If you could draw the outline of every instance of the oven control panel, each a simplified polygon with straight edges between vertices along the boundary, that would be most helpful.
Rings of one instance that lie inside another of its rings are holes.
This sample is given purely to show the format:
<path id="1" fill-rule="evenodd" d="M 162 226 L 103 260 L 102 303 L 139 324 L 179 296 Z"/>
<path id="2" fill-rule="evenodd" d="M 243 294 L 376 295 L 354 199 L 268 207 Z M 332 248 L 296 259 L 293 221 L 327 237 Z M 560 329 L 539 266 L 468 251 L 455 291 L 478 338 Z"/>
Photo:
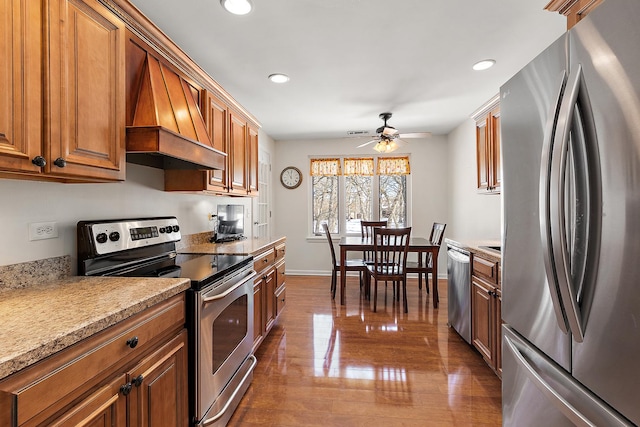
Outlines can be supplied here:
<path id="1" fill-rule="evenodd" d="M 90 224 L 92 243 L 97 254 L 102 255 L 125 250 L 158 244 L 179 241 L 181 238 L 180 229 L 176 217 L 166 217 L 141 220 L 113 221 L 103 222 Z"/>

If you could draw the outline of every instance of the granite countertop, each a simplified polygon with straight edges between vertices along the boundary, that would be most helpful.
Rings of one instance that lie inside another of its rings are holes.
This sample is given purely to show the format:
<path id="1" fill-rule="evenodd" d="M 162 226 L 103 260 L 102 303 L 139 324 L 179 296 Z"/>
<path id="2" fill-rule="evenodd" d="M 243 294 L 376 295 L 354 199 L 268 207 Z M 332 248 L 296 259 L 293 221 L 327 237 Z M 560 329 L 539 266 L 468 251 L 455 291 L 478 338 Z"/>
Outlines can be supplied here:
<path id="1" fill-rule="evenodd" d="M 178 250 L 179 253 L 196 254 L 216 254 L 239 255 L 254 255 L 284 242 L 287 237 L 280 237 L 276 238 L 272 238 L 254 239 L 250 238 L 243 240 L 221 243 L 203 243 L 191 245 Z"/>
<path id="2" fill-rule="evenodd" d="M 502 242 L 498 239 L 485 239 L 487 240 L 472 239 L 445 238 L 445 243 L 451 246 L 457 247 L 475 254 L 479 254 L 484 258 L 488 259 L 495 262 L 501 262 L 501 253 L 495 250 L 484 248 L 487 246 L 500 246 Z"/>
<path id="3" fill-rule="evenodd" d="M 189 288 L 190 284 L 189 279 L 176 279 L 72 276 L 27 287 L 0 290 L 0 318 L 2 322 L 0 333 L 0 379 L 5 377 L 75 343 L 80 341 Z"/>

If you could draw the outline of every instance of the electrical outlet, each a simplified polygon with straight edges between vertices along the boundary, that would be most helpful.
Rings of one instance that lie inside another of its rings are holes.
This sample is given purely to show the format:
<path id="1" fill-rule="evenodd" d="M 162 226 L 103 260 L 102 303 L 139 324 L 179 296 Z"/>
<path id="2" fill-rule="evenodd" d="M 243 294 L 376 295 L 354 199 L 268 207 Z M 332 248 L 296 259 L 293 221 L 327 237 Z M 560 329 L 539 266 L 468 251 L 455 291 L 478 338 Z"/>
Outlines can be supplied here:
<path id="1" fill-rule="evenodd" d="M 209 221 L 213 221 L 213 220 L 218 217 L 217 216 L 216 214 L 209 213 L 208 215 L 208 219 Z"/>
<path id="2" fill-rule="evenodd" d="M 58 230 L 56 222 L 43 222 L 39 223 L 29 223 L 29 240 L 31 241 L 56 238 L 58 237 Z"/>

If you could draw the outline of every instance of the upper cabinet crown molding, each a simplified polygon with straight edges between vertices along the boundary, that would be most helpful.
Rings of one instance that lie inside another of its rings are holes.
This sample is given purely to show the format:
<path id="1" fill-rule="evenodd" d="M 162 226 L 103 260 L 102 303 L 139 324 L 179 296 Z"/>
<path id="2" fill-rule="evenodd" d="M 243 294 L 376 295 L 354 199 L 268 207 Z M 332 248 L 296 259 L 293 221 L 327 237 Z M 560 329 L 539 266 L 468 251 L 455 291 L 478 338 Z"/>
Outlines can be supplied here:
<path id="1" fill-rule="evenodd" d="M 201 84 L 203 88 L 218 94 L 228 106 L 245 116 L 253 126 L 260 128 L 261 126 L 258 120 L 232 97 L 224 88 L 195 62 L 175 43 L 159 28 L 138 9 L 127 0 L 100 0 L 124 21 L 128 29 L 150 46 L 165 60 L 185 74 L 191 79 Z"/>
<path id="2" fill-rule="evenodd" d="M 570 29 L 595 8 L 605 0 L 551 0 L 543 9 L 553 12 L 557 12 L 566 16 L 567 18 L 567 29 Z"/>
<path id="3" fill-rule="evenodd" d="M 499 99 L 500 95 L 496 94 L 489 100 L 475 111 L 470 116 L 473 120 L 477 122 L 477 121 L 485 116 L 499 104 Z"/>

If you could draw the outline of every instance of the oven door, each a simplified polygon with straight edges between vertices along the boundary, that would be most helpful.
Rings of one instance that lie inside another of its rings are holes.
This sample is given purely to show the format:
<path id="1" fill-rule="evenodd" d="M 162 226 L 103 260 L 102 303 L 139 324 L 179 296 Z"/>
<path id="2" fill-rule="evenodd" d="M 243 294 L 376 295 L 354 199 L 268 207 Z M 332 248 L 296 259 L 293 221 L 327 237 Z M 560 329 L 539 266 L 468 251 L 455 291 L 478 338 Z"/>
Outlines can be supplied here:
<path id="1" fill-rule="evenodd" d="M 241 271 L 233 277 L 219 284 L 196 293 L 196 309 L 198 313 L 196 324 L 199 330 L 195 333 L 196 347 L 195 355 L 196 359 L 196 420 L 201 421 L 208 418 L 207 413 L 228 383 L 251 354 L 253 342 L 253 279 L 256 273 L 249 268 Z M 220 406 L 218 401 L 216 406 Z"/>

